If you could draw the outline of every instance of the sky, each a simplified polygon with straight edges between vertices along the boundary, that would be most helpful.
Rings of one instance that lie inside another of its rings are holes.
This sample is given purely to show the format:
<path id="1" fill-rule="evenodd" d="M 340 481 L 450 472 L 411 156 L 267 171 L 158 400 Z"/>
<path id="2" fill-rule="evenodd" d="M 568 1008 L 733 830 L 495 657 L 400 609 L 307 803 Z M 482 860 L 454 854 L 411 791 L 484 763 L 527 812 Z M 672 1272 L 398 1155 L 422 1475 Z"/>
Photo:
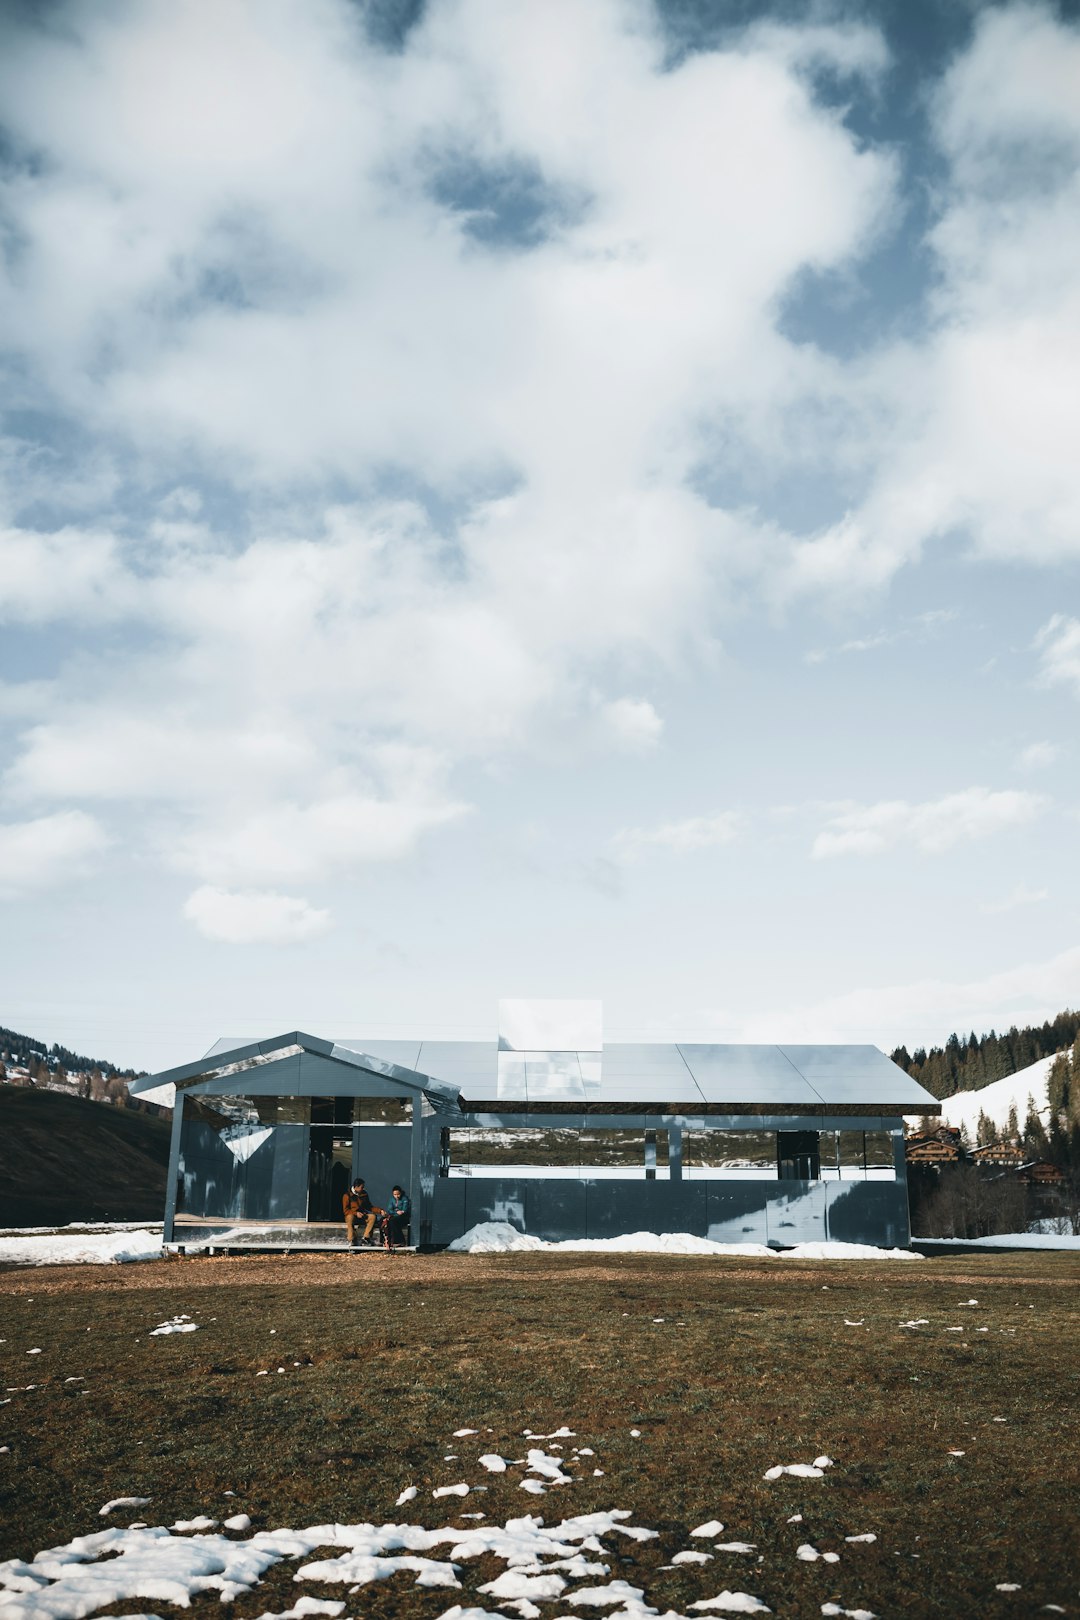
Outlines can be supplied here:
<path id="1" fill-rule="evenodd" d="M 102 0 L 93 6 L 11 0 L 0 29 L 0 1024 L 115 1062 L 153 1069 L 197 1057 L 220 1035 L 494 1037 L 499 997 L 602 998 L 605 1039 L 940 1042 L 953 1030 L 1003 1028 L 1080 1004 L 1080 455 L 1080 23 L 1075 5 L 916 0 L 773 6 L 741 0 L 368 0 Z"/>

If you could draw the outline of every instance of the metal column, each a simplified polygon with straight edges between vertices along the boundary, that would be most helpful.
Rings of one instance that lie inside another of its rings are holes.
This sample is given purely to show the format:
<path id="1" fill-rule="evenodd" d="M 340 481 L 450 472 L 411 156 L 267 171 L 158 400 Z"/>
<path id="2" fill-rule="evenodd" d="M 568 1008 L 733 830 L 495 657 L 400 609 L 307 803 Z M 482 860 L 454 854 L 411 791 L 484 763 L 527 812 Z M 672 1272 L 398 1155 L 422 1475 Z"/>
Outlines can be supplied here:
<path id="1" fill-rule="evenodd" d="M 163 1243 L 171 1243 L 174 1239 L 174 1228 L 178 1190 L 180 1146 L 185 1094 L 177 1087 L 174 1103 L 170 1144 L 170 1150 L 163 1233 Z"/>

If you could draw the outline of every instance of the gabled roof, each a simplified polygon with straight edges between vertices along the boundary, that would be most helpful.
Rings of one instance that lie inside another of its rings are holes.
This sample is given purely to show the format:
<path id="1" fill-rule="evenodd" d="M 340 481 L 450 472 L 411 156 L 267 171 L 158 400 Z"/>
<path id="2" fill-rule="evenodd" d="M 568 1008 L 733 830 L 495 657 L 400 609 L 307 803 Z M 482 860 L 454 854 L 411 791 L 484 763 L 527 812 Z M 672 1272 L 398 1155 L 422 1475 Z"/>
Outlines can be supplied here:
<path id="1" fill-rule="evenodd" d="M 203 1059 L 140 1079 L 130 1086 L 131 1094 L 172 1105 L 177 1089 L 184 1090 L 231 1074 L 242 1075 L 269 1063 L 303 1053 L 309 1053 L 353 1070 L 367 1070 L 426 1098 L 437 1112 L 458 1112 L 461 1104 L 460 1092 L 452 1085 L 376 1054 L 369 1054 L 352 1046 L 344 1046 L 297 1030 L 267 1040 L 231 1045 L 225 1042 L 218 1042 Z M 168 1099 L 153 1094 L 171 1092 Z"/>

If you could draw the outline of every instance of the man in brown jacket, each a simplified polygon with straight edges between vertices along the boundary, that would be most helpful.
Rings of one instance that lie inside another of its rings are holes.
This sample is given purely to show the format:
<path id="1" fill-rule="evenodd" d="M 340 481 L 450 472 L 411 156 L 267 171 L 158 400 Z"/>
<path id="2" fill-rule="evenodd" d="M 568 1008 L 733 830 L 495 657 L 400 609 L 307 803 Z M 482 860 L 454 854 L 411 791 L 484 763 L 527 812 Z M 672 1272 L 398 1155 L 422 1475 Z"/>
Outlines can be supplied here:
<path id="1" fill-rule="evenodd" d="M 362 1240 L 365 1244 L 370 1241 L 378 1216 L 385 1212 L 373 1205 L 367 1192 L 363 1178 L 357 1177 L 350 1188 L 343 1196 L 343 1210 L 349 1246 L 356 1246 L 355 1223 L 359 1217 L 364 1217 L 365 1223 Z"/>

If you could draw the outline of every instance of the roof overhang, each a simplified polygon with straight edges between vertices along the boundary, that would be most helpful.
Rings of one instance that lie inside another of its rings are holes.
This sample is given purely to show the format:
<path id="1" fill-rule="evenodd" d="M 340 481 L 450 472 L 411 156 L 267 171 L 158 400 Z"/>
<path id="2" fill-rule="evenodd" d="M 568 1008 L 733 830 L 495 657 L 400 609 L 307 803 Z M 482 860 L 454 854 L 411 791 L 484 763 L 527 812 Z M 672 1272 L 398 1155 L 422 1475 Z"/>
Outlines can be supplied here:
<path id="1" fill-rule="evenodd" d="M 262 1066 L 307 1053 L 343 1067 L 358 1077 L 358 1071 L 371 1073 L 428 1100 L 435 1112 L 458 1113 L 461 1109 L 461 1093 L 452 1084 L 374 1055 L 298 1031 L 222 1051 L 215 1049 L 201 1060 L 141 1078 L 130 1086 L 131 1095 L 172 1108 L 177 1092 L 192 1090 L 234 1075 L 240 1077 L 254 1076 Z"/>

